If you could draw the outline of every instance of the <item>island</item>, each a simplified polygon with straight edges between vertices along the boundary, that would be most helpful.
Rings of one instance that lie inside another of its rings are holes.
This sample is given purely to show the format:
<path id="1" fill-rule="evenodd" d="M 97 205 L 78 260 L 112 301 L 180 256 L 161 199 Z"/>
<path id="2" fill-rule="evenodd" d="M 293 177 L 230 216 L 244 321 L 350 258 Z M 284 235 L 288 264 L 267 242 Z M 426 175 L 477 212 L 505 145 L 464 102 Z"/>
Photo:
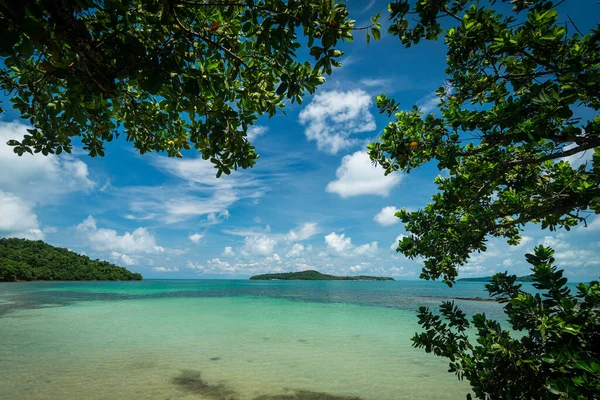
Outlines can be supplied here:
<path id="1" fill-rule="evenodd" d="M 0 238 L 0 282 L 31 281 L 54 281 L 58 280 L 65 281 L 92 280 L 142 280 L 142 275 L 138 273 L 133 273 L 128 270 L 105 261 L 91 259 L 85 255 L 81 255 L 64 248 L 55 247 L 40 240 L 36 241 L 13 238 Z"/>
<path id="2" fill-rule="evenodd" d="M 486 277 L 481 277 L 465 278 L 461 278 L 456 281 L 461 282 L 459 281 L 467 282 L 490 282 L 492 279 L 491 275 Z M 533 275 L 527 275 L 525 276 L 517 277 L 516 281 L 519 282 L 533 282 Z"/>
<path id="3" fill-rule="evenodd" d="M 306 271 L 281 273 L 265 274 L 257 275 L 250 277 L 250 280 L 341 280 L 364 281 L 394 281 L 394 279 L 390 277 L 358 276 L 335 276 L 321 273 L 315 270 L 304 270 Z"/>

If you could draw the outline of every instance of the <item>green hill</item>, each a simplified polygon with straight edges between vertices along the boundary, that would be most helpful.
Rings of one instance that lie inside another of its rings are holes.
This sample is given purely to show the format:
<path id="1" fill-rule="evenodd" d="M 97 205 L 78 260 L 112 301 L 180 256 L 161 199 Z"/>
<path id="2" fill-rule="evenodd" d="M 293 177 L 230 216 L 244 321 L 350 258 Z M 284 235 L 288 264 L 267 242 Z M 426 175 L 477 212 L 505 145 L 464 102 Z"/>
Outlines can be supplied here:
<path id="1" fill-rule="evenodd" d="M 256 275 L 249 278 L 252 280 L 348 280 L 371 281 L 394 281 L 394 279 L 390 277 L 357 276 L 336 276 L 324 274 L 314 270 L 305 270 L 307 271 L 296 272 L 280 273 Z"/>
<path id="2" fill-rule="evenodd" d="M 80 255 L 64 248 L 55 247 L 40 241 L 33 241 L 24 239 L 8 238 L 0 238 L 0 281 L 63 280 L 141 280 L 142 276 L 138 273 L 134 273 L 105 261 L 93 260 L 86 256 Z"/>

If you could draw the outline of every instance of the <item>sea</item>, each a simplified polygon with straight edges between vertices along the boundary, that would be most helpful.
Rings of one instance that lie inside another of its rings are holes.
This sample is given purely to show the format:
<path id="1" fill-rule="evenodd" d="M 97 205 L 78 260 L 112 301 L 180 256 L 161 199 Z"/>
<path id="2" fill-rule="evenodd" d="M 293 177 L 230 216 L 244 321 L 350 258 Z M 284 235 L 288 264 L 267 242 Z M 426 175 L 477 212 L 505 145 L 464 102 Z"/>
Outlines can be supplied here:
<path id="1" fill-rule="evenodd" d="M 127 399 L 288 400 L 374 400 L 465 399 L 470 386 L 448 371 L 448 361 L 412 347 L 411 337 L 420 330 L 415 312 L 420 305 L 436 309 L 440 302 L 447 299 L 488 297 L 482 282 L 458 282 L 452 289 L 439 282 L 413 281 L 378 282 L 368 281 L 262 281 L 240 280 L 146 280 L 126 282 L 56 282 L 0 283 L 0 400 L 34 399 L 63 400 Z M 494 302 L 469 300 L 455 300 L 468 315 L 484 312 L 488 317 L 503 320 L 502 305 Z"/>

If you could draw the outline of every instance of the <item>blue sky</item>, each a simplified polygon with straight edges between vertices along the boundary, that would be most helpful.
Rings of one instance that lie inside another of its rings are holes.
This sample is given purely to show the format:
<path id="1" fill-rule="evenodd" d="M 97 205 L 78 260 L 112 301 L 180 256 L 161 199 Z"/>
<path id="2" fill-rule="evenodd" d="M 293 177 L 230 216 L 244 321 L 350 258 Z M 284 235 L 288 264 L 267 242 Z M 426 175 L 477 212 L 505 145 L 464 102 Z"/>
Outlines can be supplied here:
<path id="1" fill-rule="evenodd" d="M 433 163 L 407 175 L 397 173 L 384 177 L 381 170 L 372 166 L 366 154 L 366 144 L 375 139 L 388 120 L 376 111 L 374 97 L 383 92 L 397 99 L 405 109 L 417 104 L 425 111 L 436 112 L 435 90 L 444 84 L 445 50 L 443 43 L 424 42 L 411 49 L 404 49 L 396 38 L 382 34 L 382 41 L 366 44 L 360 31 L 354 43 L 344 46 L 343 64 L 314 95 L 305 97 L 303 105 L 289 105 L 284 115 L 261 119 L 251 133 L 260 158 L 255 168 L 216 179 L 212 166 L 190 151 L 180 160 L 153 153 L 140 156 L 122 139 L 106 144 L 106 157 L 93 159 L 76 150 L 72 156 L 46 157 L 41 155 L 17 157 L 5 143 L 24 134 L 27 127 L 6 103 L 0 122 L 0 235 L 39 239 L 97 258 L 109 260 L 151 278 L 190 278 L 247 277 L 256 273 L 316 269 L 322 272 L 347 275 L 366 274 L 393 276 L 398 279 L 417 279 L 421 268 L 419 260 L 408 260 L 394 251 L 398 237 L 406 232 L 394 214 L 395 208 L 422 208 L 435 192 L 434 177 L 441 173 Z M 558 261 L 571 279 L 591 279 L 600 276 L 600 218 L 591 217 L 589 228 L 578 227 L 570 232 L 545 232 L 538 226 L 527 226 L 521 245 L 512 247 L 497 239 L 490 240 L 488 252 L 474 255 L 469 265 L 461 268 L 460 276 L 480 276 L 506 270 L 520 275 L 529 272 L 523 254 L 539 243 L 555 246 Z M 567 2 L 564 9 L 584 30 L 596 21 L 589 9 L 600 11 L 593 1 Z M 381 11 L 385 21 L 386 1 L 350 2 L 351 14 L 359 26 L 367 24 L 369 16 Z M 592 154 L 583 154 L 569 160 L 574 163 L 586 162 Z"/>

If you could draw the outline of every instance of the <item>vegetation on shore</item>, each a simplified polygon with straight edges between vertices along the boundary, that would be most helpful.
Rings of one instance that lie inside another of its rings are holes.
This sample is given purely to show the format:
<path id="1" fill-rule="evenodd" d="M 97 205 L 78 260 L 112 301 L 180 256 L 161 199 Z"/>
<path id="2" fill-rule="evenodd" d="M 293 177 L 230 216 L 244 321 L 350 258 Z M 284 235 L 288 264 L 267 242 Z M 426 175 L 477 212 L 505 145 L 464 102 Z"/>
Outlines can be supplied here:
<path id="1" fill-rule="evenodd" d="M 249 278 L 252 280 L 343 280 L 366 281 L 394 281 L 394 279 L 390 277 L 359 276 L 335 276 L 321 273 L 314 270 L 305 270 L 307 271 L 280 273 L 266 274 L 256 275 Z"/>
<path id="2" fill-rule="evenodd" d="M 133 273 L 124 268 L 117 266 L 106 261 L 93 260 L 86 256 L 75 253 L 64 248 L 55 247 L 40 241 L 33 241 L 24 239 L 8 238 L 0 238 L 0 281 L 69 280 L 142 280 L 142 275 L 138 273 Z"/>

